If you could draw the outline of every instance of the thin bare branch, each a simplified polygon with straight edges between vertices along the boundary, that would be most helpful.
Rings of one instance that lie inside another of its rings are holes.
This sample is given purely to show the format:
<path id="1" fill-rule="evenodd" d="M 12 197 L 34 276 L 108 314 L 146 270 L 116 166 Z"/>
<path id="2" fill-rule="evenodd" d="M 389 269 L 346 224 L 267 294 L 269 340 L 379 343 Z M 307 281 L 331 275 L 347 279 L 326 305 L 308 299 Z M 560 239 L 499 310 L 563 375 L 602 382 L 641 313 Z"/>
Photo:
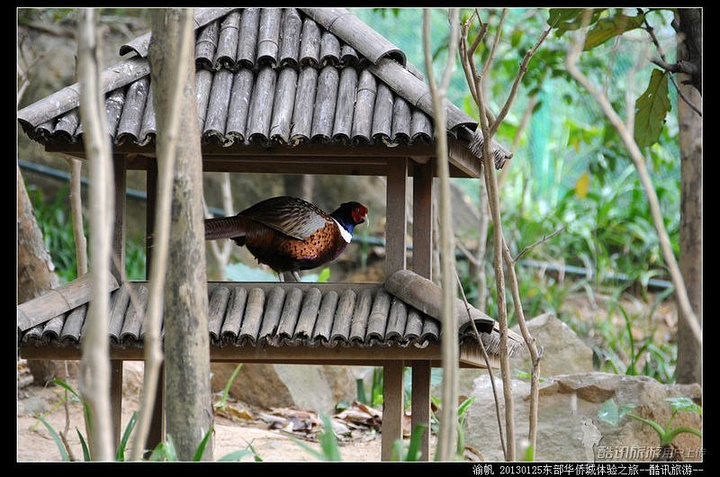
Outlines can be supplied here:
<path id="1" fill-rule="evenodd" d="M 82 161 L 66 154 L 65 158 L 71 168 L 70 191 L 70 197 L 71 210 L 73 233 L 75 245 L 75 251 L 77 266 L 77 276 L 79 277 L 87 273 L 88 268 L 87 261 L 87 242 L 84 231 L 82 208 L 81 188 L 82 170 Z"/>
<path id="2" fill-rule="evenodd" d="M 502 109 L 495 119 L 490 130 L 493 137 L 509 111 L 511 105 L 517 93 L 520 84 L 527 70 L 528 64 L 537 51 L 540 46 L 547 37 L 553 27 L 551 25 L 543 32 L 533 48 L 526 52 L 520 65 L 518 73 L 513 84 L 509 95 Z"/>
<path id="3" fill-rule="evenodd" d="M 505 296 L 505 281 L 502 263 L 502 255 L 501 248 L 496 245 L 503 243 L 500 209 L 496 178 L 491 167 L 484 163 L 483 169 L 489 206 L 494 226 L 494 244 L 493 265 L 495 271 L 499 329 L 500 327 L 500 365 L 503 384 L 503 394 L 505 405 L 505 428 L 507 444 L 505 451 L 505 459 L 509 461 L 515 460 L 515 439 L 514 410 L 508 352 L 508 339 L 507 308 Z M 483 150 L 482 157 L 492 157 L 490 147 L 492 135 L 486 115 L 480 114 L 480 125 L 482 134 L 485 139 L 482 146 Z M 485 101 L 482 85 L 478 90 L 478 107 L 480 111 L 485 111 Z"/>
<path id="4" fill-rule="evenodd" d="M 458 240 L 456 236 L 456 246 L 461 253 L 475 266 L 483 266 L 483 261 L 474 255 L 472 251 L 459 240 Z"/>
<path id="5" fill-rule="evenodd" d="M 460 52 L 464 74 L 472 97 L 476 102 L 477 92 L 477 84 L 475 80 L 476 71 L 474 71 L 474 62 L 469 62 L 464 59 L 468 58 L 472 58 L 473 53 L 470 52 L 474 49 L 469 49 L 467 44 L 470 22 L 470 18 L 462 25 L 461 35 Z M 475 43 L 472 47 L 476 47 Z M 480 36 L 479 34 L 476 41 Z"/>
<path id="6" fill-rule="evenodd" d="M 456 272 L 456 278 L 469 319 L 481 349 L 481 353 L 485 362 L 489 377 L 494 398 L 496 414 L 496 419 L 499 431 L 499 435 L 502 449 L 505 455 L 507 451 L 505 441 L 502 430 L 502 419 L 500 414 L 499 401 L 500 401 L 494 377 L 494 373 L 490 364 L 489 358 L 480 333 L 476 326 L 475 322 L 472 318 L 470 310 L 470 306 L 463 288 L 459 275 Z"/>
<path id="7" fill-rule="evenodd" d="M 490 52 L 487 60 L 483 66 L 481 76 L 485 76 L 490 69 L 494 61 L 494 59 L 501 36 L 502 30 L 505 20 L 507 12 L 507 8 L 503 8 L 502 11 L 500 20 L 496 30 L 496 32 L 493 43 L 492 43 Z"/>
<path id="8" fill-rule="evenodd" d="M 498 191 L 498 183 L 491 167 L 483 167 L 488 205 L 494 225 L 494 255 L 493 262 L 497 287 L 498 319 L 500 330 L 500 358 L 504 392 L 507 447 L 505 451 L 505 459 L 515 461 L 515 434 L 514 415 L 511 388 L 507 341 L 507 306 L 505 298 L 505 273 L 503 269 L 503 259 L 508 267 L 509 281 L 521 329 L 524 328 L 523 337 L 533 359 L 531 389 L 529 439 L 535 449 L 537 430 L 537 407 L 539 391 L 539 356 L 533 339 L 525 327 L 524 316 L 519 295 L 519 289 L 514 268 L 515 264 L 507 248 L 502 229 Z M 477 93 L 473 96 L 476 101 L 480 115 L 480 130 L 483 136 L 482 157 L 491 157 L 490 141 L 507 114 L 516 94 L 529 62 L 549 33 L 552 26 L 545 30 L 533 48 L 524 56 L 510 93 L 503 108 L 496 118 L 493 118 L 486 106 L 483 87 L 488 75 L 475 76 L 474 72 L 473 59 L 466 56 L 461 59 L 467 77 L 473 78 L 477 83 L 471 88 Z M 491 62 L 495 52 L 491 52 L 487 62 Z"/>
<path id="9" fill-rule="evenodd" d="M 483 23 L 478 11 L 475 7 L 473 15 L 468 20 L 469 25 L 472 21 L 474 15 L 478 20 L 479 25 L 480 29 L 468 53 L 471 58 L 474 55 L 487 30 L 487 24 Z"/>
<path id="10" fill-rule="evenodd" d="M 540 373 L 539 368 L 541 355 L 538 351 L 535 340 L 531 335 L 527 327 L 521 298 L 519 293 L 518 280 L 516 275 L 515 266 L 516 262 L 512 258 L 507 244 L 503 239 L 503 244 L 502 251 L 510 277 L 511 289 L 519 329 L 529 350 L 532 368 L 531 379 L 529 421 L 529 428 L 528 432 L 531 449 L 535 452 L 537 448 L 538 411 L 539 391 L 539 379 Z"/>
<path id="11" fill-rule="evenodd" d="M 546 241 L 554 237 L 564 231 L 568 226 L 564 226 L 559 229 L 555 231 L 550 234 L 544 236 L 532 244 L 526 247 L 518 253 L 518 255 L 511 261 L 516 264 L 520 259 L 523 256 L 531 250 Z"/>

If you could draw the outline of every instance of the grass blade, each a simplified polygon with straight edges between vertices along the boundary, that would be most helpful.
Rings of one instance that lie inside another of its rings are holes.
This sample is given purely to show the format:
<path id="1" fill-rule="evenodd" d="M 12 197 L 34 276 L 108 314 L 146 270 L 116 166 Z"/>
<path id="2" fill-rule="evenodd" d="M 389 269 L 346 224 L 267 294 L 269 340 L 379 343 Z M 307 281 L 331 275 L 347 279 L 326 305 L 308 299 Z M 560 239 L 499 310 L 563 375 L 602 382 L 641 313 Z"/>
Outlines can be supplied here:
<path id="1" fill-rule="evenodd" d="M 234 451 L 227 454 L 217 459 L 218 462 L 235 461 L 239 461 L 243 458 L 249 455 L 254 455 L 253 451 L 246 449 L 241 449 L 243 450 Z"/>
<path id="2" fill-rule="evenodd" d="M 88 462 L 92 460 L 91 459 L 89 448 L 85 439 L 79 429 L 76 428 L 76 431 L 83 450 L 83 455 L 84 461 Z"/>
<path id="3" fill-rule="evenodd" d="M 42 417 L 37 418 L 43 423 L 50 434 L 52 438 L 56 444 L 59 450 L 63 461 L 70 461 L 70 458 L 64 443 L 59 435 L 51 425 Z"/>
<path id="4" fill-rule="evenodd" d="M 138 412 L 137 411 L 132 414 L 130 419 L 127 424 L 120 441 L 117 451 L 117 461 L 125 461 L 124 452 L 127 447 L 128 442 L 137 420 L 138 416 Z"/>
<path id="5" fill-rule="evenodd" d="M 193 457 L 193 461 L 201 461 L 207 445 L 209 441 L 214 429 L 211 427 L 207 432 L 198 446 Z"/>

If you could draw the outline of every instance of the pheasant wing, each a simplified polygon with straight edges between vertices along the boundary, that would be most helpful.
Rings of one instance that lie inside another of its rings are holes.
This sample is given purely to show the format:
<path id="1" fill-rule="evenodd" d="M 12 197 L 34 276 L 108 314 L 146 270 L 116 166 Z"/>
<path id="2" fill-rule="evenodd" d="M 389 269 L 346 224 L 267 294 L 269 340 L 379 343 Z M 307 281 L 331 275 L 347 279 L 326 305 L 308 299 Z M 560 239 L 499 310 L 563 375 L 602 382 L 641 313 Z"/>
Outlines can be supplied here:
<path id="1" fill-rule="evenodd" d="M 282 196 L 262 201 L 244 210 L 239 214 L 264 224 L 286 235 L 300 240 L 304 240 L 321 228 L 325 226 L 330 218 L 325 212 L 308 202 L 297 198 Z"/>

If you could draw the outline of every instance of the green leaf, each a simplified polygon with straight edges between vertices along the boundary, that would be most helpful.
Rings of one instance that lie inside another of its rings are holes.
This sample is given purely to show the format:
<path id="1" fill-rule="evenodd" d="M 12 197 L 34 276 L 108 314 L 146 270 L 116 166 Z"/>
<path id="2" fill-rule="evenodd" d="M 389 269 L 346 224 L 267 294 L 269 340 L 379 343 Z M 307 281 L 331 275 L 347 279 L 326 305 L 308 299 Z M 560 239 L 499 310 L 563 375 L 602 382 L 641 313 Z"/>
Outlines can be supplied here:
<path id="1" fill-rule="evenodd" d="M 231 461 L 239 461 L 243 458 L 249 455 L 254 455 L 254 452 L 248 449 L 243 449 L 241 450 L 233 451 L 217 459 L 218 462 Z"/>
<path id="2" fill-rule="evenodd" d="M 125 459 L 124 453 L 131 434 L 134 427 L 138 418 L 138 413 L 139 412 L 135 411 L 128 422 L 124 431 L 120 442 L 117 451 L 117 461 L 124 461 Z"/>
<path id="3" fill-rule="evenodd" d="M 204 436 L 197 448 L 195 452 L 192 460 L 197 462 L 201 461 L 207 445 L 213 432 L 213 427 L 211 427 Z"/>
<path id="4" fill-rule="evenodd" d="M 675 412 L 686 411 L 690 412 L 694 412 L 702 416 L 702 410 L 701 406 L 697 405 L 693 400 L 687 397 L 683 396 L 678 397 L 673 397 L 665 399 L 670 403 L 671 409 Z"/>
<path id="5" fill-rule="evenodd" d="M 421 451 L 420 447 L 422 439 L 423 433 L 428 426 L 422 423 L 415 426 L 415 427 L 412 431 L 409 444 L 406 455 L 404 461 L 418 461 L 421 455 Z"/>
<path id="6" fill-rule="evenodd" d="M 327 267 L 322 269 L 318 277 L 318 278 L 317 282 L 321 283 L 325 283 L 329 281 L 330 275 L 330 268 Z"/>
<path id="7" fill-rule="evenodd" d="M 332 423 L 329 416 L 323 413 L 321 417 L 323 423 L 324 429 L 319 438 L 322 450 L 326 460 L 333 461 L 341 461 L 342 459 L 339 450 L 339 445 L 333 429 Z"/>
<path id="8" fill-rule="evenodd" d="M 226 384 L 220 401 L 215 407 L 219 409 L 224 409 L 227 405 L 227 403 L 231 387 L 239 372 L 242 366 L 242 363 L 239 363 L 234 370 L 230 378 Z"/>
<path id="9" fill-rule="evenodd" d="M 80 430 L 76 428 L 76 431 L 82 448 L 84 461 L 88 462 L 92 460 L 91 459 L 89 448 L 87 443 L 84 437 L 80 431 Z"/>
<path id="10" fill-rule="evenodd" d="M 518 28 L 513 31 L 510 38 L 512 48 L 516 48 L 520 43 L 524 34 L 522 30 Z"/>
<path id="11" fill-rule="evenodd" d="M 667 113 L 671 110 L 671 106 L 668 94 L 668 77 L 664 72 L 658 69 L 653 69 L 651 76 L 650 81 L 646 90 L 637 100 L 635 106 L 636 112 L 635 117 L 634 130 L 635 140 L 639 147 L 644 147 L 649 146 L 657 142 L 663 127 Z"/>
<path id="12" fill-rule="evenodd" d="M 589 30 L 585 41 L 584 50 L 586 51 L 604 43 L 610 39 L 620 35 L 628 31 L 641 27 L 645 17 L 644 14 L 633 16 L 629 16 L 619 13 L 611 18 L 602 19 L 598 20 L 594 27 Z"/>
<path id="13" fill-rule="evenodd" d="M 44 425 L 50 434 L 55 443 L 59 450 L 63 461 L 69 461 L 70 459 L 69 455 L 61 438 L 52 426 L 42 417 L 37 417 Z"/>
<path id="14" fill-rule="evenodd" d="M 476 396 L 471 396 L 463 401 L 459 406 L 457 411 L 458 419 L 461 425 L 463 423 L 471 404 L 475 401 Z"/>
<path id="15" fill-rule="evenodd" d="M 149 458 L 150 461 L 179 461 L 177 454 L 173 441 L 170 435 L 168 435 L 167 440 L 159 443 L 156 447 L 151 454 Z"/>
<path id="16" fill-rule="evenodd" d="M 583 23 L 585 12 L 589 9 L 581 8 L 551 8 L 549 11 L 549 17 L 547 23 L 555 28 L 558 36 L 562 36 L 567 31 L 573 31 L 579 29 Z M 606 9 L 594 9 L 589 21 L 588 26 L 597 22 L 601 13 Z"/>
<path id="17" fill-rule="evenodd" d="M 624 416 L 628 414 L 629 410 L 635 407 L 634 403 L 621 406 L 617 406 L 613 398 L 611 398 L 603 403 L 598 411 L 597 415 L 599 419 L 613 426 L 617 426 Z"/>

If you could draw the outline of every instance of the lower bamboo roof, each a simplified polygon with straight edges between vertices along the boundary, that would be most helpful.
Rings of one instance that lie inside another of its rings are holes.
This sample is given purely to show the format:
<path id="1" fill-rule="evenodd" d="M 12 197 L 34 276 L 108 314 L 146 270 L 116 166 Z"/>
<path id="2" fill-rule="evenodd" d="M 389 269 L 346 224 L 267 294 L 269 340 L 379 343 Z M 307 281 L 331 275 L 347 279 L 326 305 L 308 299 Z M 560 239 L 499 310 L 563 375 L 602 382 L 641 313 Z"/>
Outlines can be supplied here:
<path id="1" fill-rule="evenodd" d="M 384 284 L 269 283 L 209 282 L 208 287 L 208 328 L 211 350 L 216 360 L 248 358 L 298 360 L 301 356 L 339 360 L 345 354 L 349 361 L 381 359 L 439 359 L 442 322 L 389 292 Z M 72 359 L 80 350 L 90 295 L 87 276 L 18 306 L 18 342 L 22 356 L 39 356 L 48 359 Z M 141 359 L 145 333 L 145 315 L 149 295 L 147 282 L 126 282 L 112 285 L 108 330 L 112 357 L 123 359 Z M 499 336 L 496 322 L 483 314 L 476 314 L 473 319 L 462 322 L 458 331 L 459 344 L 475 356 L 473 365 L 483 366 L 476 328 L 489 355 L 496 357 L 499 353 Z M 509 341 L 510 353 L 520 347 L 521 338 L 512 334 Z M 307 355 L 308 349 L 316 350 Z"/>

